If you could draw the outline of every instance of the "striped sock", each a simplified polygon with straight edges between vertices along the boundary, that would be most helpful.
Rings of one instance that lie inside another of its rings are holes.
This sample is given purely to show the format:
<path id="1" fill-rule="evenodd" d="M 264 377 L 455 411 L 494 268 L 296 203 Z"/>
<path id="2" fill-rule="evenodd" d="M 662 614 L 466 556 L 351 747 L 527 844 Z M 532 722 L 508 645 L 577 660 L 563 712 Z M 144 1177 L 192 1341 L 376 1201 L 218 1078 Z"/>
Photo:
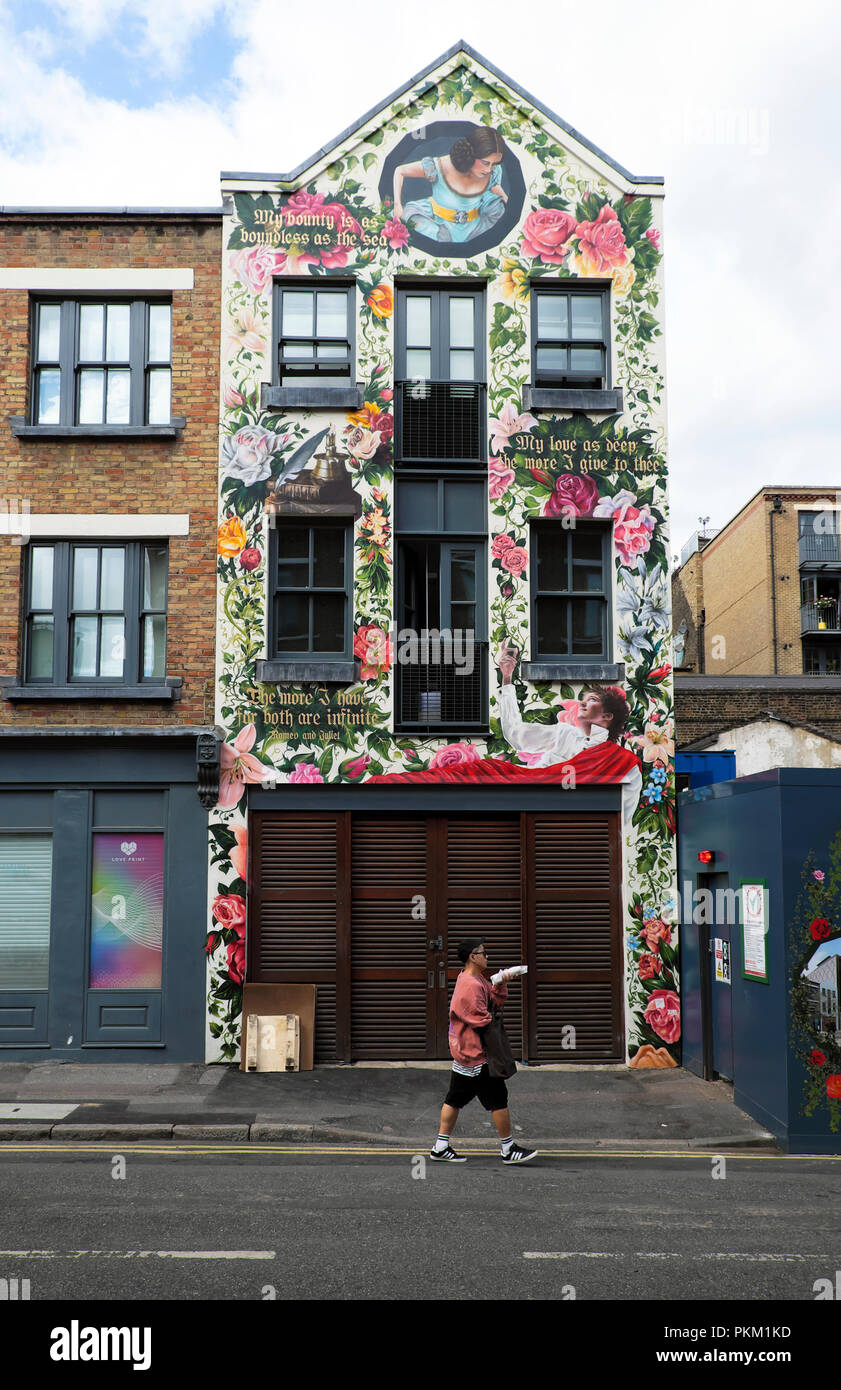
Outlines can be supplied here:
<path id="1" fill-rule="evenodd" d="M 449 1144 L 449 1135 L 439 1134 L 433 1148 L 435 1152 L 441 1152 L 447 1148 Z"/>
<path id="2" fill-rule="evenodd" d="M 507 1138 L 501 1139 L 501 1153 L 506 1156 L 513 1144 L 513 1138 L 510 1134 Z"/>

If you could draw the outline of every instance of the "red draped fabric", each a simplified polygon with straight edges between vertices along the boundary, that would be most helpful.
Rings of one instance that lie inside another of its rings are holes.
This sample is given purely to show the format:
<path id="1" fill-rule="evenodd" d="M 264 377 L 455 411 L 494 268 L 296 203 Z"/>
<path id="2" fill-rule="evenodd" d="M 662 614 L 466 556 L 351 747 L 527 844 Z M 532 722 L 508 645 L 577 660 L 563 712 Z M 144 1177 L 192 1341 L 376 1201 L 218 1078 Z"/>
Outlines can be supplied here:
<path id="1" fill-rule="evenodd" d="M 436 782 L 459 783 L 519 783 L 534 784 L 557 783 L 570 780 L 570 770 L 574 771 L 575 781 L 579 783 L 618 783 L 635 767 L 641 767 L 639 757 L 610 740 L 589 748 L 562 762 L 546 767 L 530 767 L 518 766 L 499 758 L 486 758 L 425 770 L 386 773 L 366 778 L 366 785 L 384 783 L 423 783 Z"/>

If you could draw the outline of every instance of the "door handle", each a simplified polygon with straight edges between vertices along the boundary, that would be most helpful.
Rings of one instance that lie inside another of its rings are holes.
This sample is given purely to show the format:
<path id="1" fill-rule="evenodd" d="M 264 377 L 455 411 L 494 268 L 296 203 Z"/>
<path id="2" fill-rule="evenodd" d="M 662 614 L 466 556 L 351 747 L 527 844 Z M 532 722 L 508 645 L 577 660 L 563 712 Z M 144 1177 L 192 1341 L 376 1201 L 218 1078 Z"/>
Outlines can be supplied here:
<path id="1" fill-rule="evenodd" d="M 443 938 L 441 934 L 436 938 L 434 937 L 429 939 L 429 950 L 432 951 L 438 950 L 439 951 L 443 950 Z"/>
<path id="2" fill-rule="evenodd" d="M 442 960 L 439 964 L 439 988 L 444 988 L 446 985 L 446 968 L 444 963 Z"/>
<path id="3" fill-rule="evenodd" d="M 430 970 L 428 973 L 428 988 L 433 990 L 434 986 L 434 970 Z"/>

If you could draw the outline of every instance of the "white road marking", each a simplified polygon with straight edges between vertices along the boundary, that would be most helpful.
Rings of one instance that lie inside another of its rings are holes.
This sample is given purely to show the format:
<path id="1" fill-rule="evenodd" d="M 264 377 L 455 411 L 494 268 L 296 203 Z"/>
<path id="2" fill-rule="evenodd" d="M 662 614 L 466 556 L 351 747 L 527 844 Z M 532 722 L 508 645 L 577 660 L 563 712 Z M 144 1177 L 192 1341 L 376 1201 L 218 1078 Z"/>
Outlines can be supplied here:
<path id="1" fill-rule="evenodd" d="M 630 1252 L 597 1252 L 572 1251 L 568 1252 L 524 1252 L 524 1259 L 570 1259 L 581 1258 L 604 1259 L 624 1259 L 628 1258 L 649 1259 L 667 1259 L 742 1260 L 752 1262 L 801 1262 L 826 1259 L 826 1254 L 743 1253 L 739 1252 L 704 1252 L 692 1253 L 636 1251 Z"/>
<path id="2" fill-rule="evenodd" d="M 29 1258 L 72 1259 L 84 1257 L 129 1258 L 146 1258 L 150 1257 L 180 1259 L 209 1260 L 275 1260 L 276 1251 L 188 1251 L 148 1250 L 86 1250 L 64 1251 L 31 1249 L 29 1250 L 0 1250 L 0 1257 L 9 1258 Z"/>
<path id="3" fill-rule="evenodd" d="M 67 1105 L 45 1103 L 47 1104 L 8 1102 L 0 1102 L 0 1119 L 45 1120 L 62 1120 L 79 1106 L 78 1101 Z"/>

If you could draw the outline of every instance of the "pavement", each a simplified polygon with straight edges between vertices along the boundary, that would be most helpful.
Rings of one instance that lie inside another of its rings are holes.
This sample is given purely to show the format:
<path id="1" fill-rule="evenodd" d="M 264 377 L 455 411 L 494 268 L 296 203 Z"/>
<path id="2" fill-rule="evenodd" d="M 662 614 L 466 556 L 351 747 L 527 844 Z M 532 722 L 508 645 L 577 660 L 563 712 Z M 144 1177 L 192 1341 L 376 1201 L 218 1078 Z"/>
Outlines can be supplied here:
<path id="1" fill-rule="evenodd" d="M 144 1140 L 324 1143 L 409 1143 L 424 1151 L 434 1139 L 450 1072 L 450 1063 L 363 1063 L 319 1066 L 309 1072 L 245 1074 L 232 1064 L 87 1064 L 41 1061 L 0 1063 L 0 1140 Z M 706 1082 L 683 1070 L 632 1070 L 625 1067 L 522 1066 L 508 1084 L 514 1135 L 533 1145 L 675 1150 L 775 1147 L 774 1137 L 732 1103 L 732 1087 L 724 1081 Z M 475 1100 L 459 1119 L 457 1134 L 460 1147 L 483 1146 L 496 1138 L 490 1117 Z"/>

